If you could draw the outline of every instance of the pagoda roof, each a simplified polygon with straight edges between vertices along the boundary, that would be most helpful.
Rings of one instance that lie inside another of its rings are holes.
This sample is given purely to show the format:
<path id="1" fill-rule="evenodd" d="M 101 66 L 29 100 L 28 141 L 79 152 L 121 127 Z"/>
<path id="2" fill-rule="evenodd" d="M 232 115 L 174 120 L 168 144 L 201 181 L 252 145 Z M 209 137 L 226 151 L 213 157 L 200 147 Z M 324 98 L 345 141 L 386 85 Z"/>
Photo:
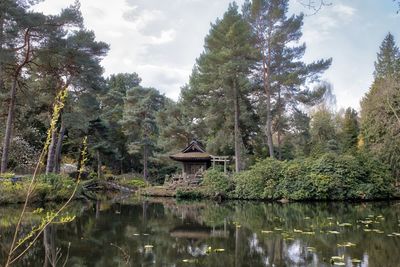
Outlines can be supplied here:
<path id="1" fill-rule="evenodd" d="M 192 140 L 189 145 L 180 152 L 176 154 L 170 156 L 171 159 L 178 161 L 207 161 L 211 160 L 211 155 L 205 151 L 205 150 L 202 146 L 197 140 Z"/>

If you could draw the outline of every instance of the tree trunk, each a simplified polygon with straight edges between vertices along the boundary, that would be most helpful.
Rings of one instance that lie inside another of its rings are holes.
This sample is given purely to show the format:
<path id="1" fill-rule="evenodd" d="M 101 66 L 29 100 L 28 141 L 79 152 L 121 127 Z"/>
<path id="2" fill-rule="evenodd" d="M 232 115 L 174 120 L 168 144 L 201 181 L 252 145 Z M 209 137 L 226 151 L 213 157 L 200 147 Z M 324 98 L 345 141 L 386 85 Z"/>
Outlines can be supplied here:
<path id="1" fill-rule="evenodd" d="M 4 17 L 0 17 L 0 53 L 2 49 L 3 48 L 4 40 Z M 0 92 L 3 91 L 4 85 L 4 79 L 3 66 L 3 62 L 0 61 Z"/>
<path id="2" fill-rule="evenodd" d="M 282 160 L 282 156 L 281 141 L 281 133 L 279 130 L 277 133 L 278 152 L 278 159 L 281 160 Z"/>
<path id="3" fill-rule="evenodd" d="M 10 99 L 8 113 L 6 125 L 5 135 L 3 141 L 3 149 L 2 153 L 1 164 L 0 173 L 5 173 L 7 170 L 9 157 L 9 153 L 11 141 L 11 136 L 13 125 L 15 113 L 16 96 L 17 86 L 17 79 L 15 76 L 10 93 Z"/>
<path id="4" fill-rule="evenodd" d="M 51 141 L 48 148 L 48 153 L 46 167 L 46 174 L 52 173 L 54 171 L 55 153 L 56 147 L 57 131 L 55 128 L 51 134 Z"/>
<path id="5" fill-rule="evenodd" d="M 281 138 L 283 131 L 282 116 L 282 112 L 281 93 L 279 88 L 278 97 L 278 101 L 277 105 L 278 107 L 278 121 L 277 134 L 278 152 L 278 159 L 281 160 L 282 160 L 282 156 L 281 141 L 282 141 Z"/>
<path id="6" fill-rule="evenodd" d="M 101 179 L 102 177 L 102 168 L 101 170 L 102 164 L 101 160 L 100 151 L 98 150 L 96 151 L 97 161 L 97 169 L 98 179 Z"/>
<path id="7" fill-rule="evenodd" d="M 241 168 L 241 155 L 240 136 L 241 138 L 239 122 L 240 112 L 238 94 L 238 90 L 236 85 L 236 81 L 234 79 L 233 84 L 234 104 L 234 133 L 235 153 L 235 172 L 239 172 Z"/>
<path id="8" fill-rule="evenodd" d="M 264 88 L 266 96 L 267 120 L 266 118 L 265 132 L 267 139 L 269 149 L 269 153 L 271 158 L 274 158 L 274 148 L 273 144 L 272 127 L 272 114 L 271 109 L 272 111 L 271 98 L 271 91 L 270 80 L 269 75 L 270 75 L 269 71 L 270 71 L 268 62 L 270 62 L 270 52 L 268 52 L 268 57 L 266 57 L 263 53 L 263 78 Z"/>
<path id="9" fill-rule="evenodd" d="M 145 181 L 147 181 L 147 174 L 148 156 L 147 145 L 144 145 L 143 154 L 143 176 Z"/>
<path id="10" fill-rule="evenodd" d="M 61 119 L 61 124 L 57 142 L 55 153 L 55 156 L 54 163 L 55 161 L 54 172 L 58 174 L 60 173 L 61 162 L 62 148 L 65 132 L 65 126 L 64 121 L 65 120 Z"/>

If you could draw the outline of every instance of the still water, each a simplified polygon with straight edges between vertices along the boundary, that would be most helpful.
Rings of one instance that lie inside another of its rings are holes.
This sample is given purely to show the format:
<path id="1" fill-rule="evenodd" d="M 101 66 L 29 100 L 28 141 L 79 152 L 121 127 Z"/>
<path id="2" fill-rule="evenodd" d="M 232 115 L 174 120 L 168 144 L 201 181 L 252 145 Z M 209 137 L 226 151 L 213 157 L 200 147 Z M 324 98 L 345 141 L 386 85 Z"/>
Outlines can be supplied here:
<path id="1" fill-rule="evenodd" d="M 116 201 L 99 201 L 91 203 L 74 203 L 68 214 L 77 216 L 71 222 L 53 224 L 45 230 L 44 235 L 16 266 L 51 266 L 55 263 L 59 266 L 128 266 L 324 266 L 400 266 L 400 202 L 350 203 L 292 203 L 288 204 L 249 202 L 225 202 L 221 204 L 213 202 L 177 202 L 173 199 L 163 199 L 129 200 L 125 199 Z M 2 206 L 0 210 L 0 265 L 4 263 L 7 245 L 10 241 L 13 227 L 16 221 L 20 206 Z M 30 209 L 29 216 L 24 222 L 24 228 L 26 232 L 40 220 L 40 212 L 32 212 L 36 207 Z"/>

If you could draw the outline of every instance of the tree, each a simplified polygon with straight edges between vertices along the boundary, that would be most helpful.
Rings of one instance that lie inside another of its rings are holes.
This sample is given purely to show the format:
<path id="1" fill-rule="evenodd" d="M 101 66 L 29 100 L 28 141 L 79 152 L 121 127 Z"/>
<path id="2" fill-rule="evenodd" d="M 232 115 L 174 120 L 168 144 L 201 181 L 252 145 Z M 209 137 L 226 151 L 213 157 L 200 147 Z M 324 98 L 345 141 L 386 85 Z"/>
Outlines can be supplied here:
<path id="1" fill-rule="evenodd" d="M 70 34 L 66 35 L 65 31 L 55 33 L 44 49 L 40 50 L 36 64 L 38 72 L 45 77 L 47 76 L 54 80 L 55 88 L 50 88 L 50 95 L 66 87 L 71 89 L 71 102 L 65 103 L 74 107 L 78 107 L 77 102 L 80 97 L 88 99 L 87 93 L 91 91 L 94 96 L 97 93 L 102 89 L 104 82 L 102 76 L 103 70 L 99 63 L 101 59 L 107 53 L 109 46 L 103 42 L 95 41 L 95 36 L 93 32 L 81 29 L 79 29 Z M 54 166 L 59 165 L 59 161 L 61 157 L 62 140 L 67 126 L 74 127 L 73 122 L 68 125 L 61 120 L 59 128 L 54 130 L 49 148 L 46 167 L 46 173 L 54 172 Z M 79 125 L 87 127 L 82 132 L 86 132 L 89 122 L 93 117 L 84 116 L 79 119 L 88 119 Z M 89 104 L 88 109 L 92 109 L 91 105 L 99 106 L 94 97 L 91 103 L 87 102 L 82 104 Z M 78 14 L 74 17 L 80 17 L 79 9 L 74 11 Z M 94 113 L 88 113 L 95 117 Z"/>
<path id="2" fill-rule="evenodd" d="M 380 49 L 377 55 L 377 59 L 374 64 L 375 66 L 374 75 L 375 79 L 382 78 L 387 78 L 394 75 L 398 73 L 400 65 L 399 60 L 400 55 L 399 53 L 399 49 L 396 45 L 394 40 L 394 36 L 390 33 L 388 33 L 381 44 Z"/>
<path id="3" fill-rule="evenodd" d="M 314 97 L 322 97 L 324 90 L 311 91 L 304 85 L 318 81 L 320 73 L 327 69 L 331 63 L 331 59 L 325 60 L 319 60 L 310 64 L 305 64 L 301 60 L 306 48 L 305 44 L 298 46 L 292 45 L 299 42 L 302 35 L 301 30 L 303 22 L 303 15 L 285 17 L 288 10 L 288 0 L 254 0 L 251 2 L 248 0 L 244 2 L 243 11 L 246 18 L 252 26 L 252 30 L 255 36 L 255 46 L 259 52 L 259 61 L 257 71 L 257 75 L 262 78 L 260 81 L 260 92 L 264 95 L 260 99 L 265 106 L 265 123 L 264 127 L 268 145 L 270 157 L 274 157 L 273 126 L 274 114 L 278 119 L 282 118 L 288 107 L 297 105 L 301 103 L 313 103 Z M 273 115 L 274 104 L 276 111 Z"/>
<path id="4" fill-rule="evenodd" d="M 363 142 L 367 150 L 378 156 L 384 162 L 390 165 L 394 176 L 398 178 L 400 177 L 399 167 L 400 159 L 400 123 L 398 119 L 400 112 L 400 86 L 398 81 L 391 78 L 379 79 L 374 82 L 369 92 L 364 97 L 361 102 L 361 130 Z"/>
<path id="5" fill-rule="evenodd" d="M 102 179 L 102 154 L 110 153 L 111 149 L 108 140 L 108 129 L 104 122 L 98 118 L 97 119 L 90 121 L 88 131 L 89 140 L 88 145 L 91 151 L 90 151 L 93 156 L 95 156 L 97 163 L 97 173 L 98 179 Z"/>
<path id="6" fill-rule="evenodd" d="M 358 116 L 357 112 L 353 109 L 349 107 L 349 108 L 346 109 L 343 119 L 342 123 L 342 127 L 341 138 L 342 148 L 344 152 L 349 151 L 356 148 L 358 142 L 359 130 Z"/>
<path id="7" fill-rule="evenodd" d="M 159 143 L 165 152 L 170 153 L 175 152 L 189 145 L 190 142 L 194 139 L 199 139 L 205 135 L 205 125 L 196 121 L 196 116 L 191 113 L 192 109 L 189 104 L 186 104 L 182 98 L 177 102 L 167 99 L 165 104 L 165 108 L 160 111 L 157 115 L 157 124 L 159 125 L 160 135 L 160 141 Z M 187 86 L 181 89 L 182 91 L 189 90 Z"/>
<path id="8" fill-rule="evenodd" d="M 398 68 L 399 64 L 398 49 L 391 34 L 387 34 L 380 48 L 375 66 L 375 79 L 370 89 L 361 102 L 361 132 L 362 142 L 367 150 L 378 156 L 385 163 L 389 165 L 395 178 L 400 178 L 399 166 L 400 158 L 400 122 L 399 118 L 400 110 L 400 86 L 398 78 L 400 73 Z"/>
<path id="9" fill-rule="evenodd" d="M 165 99 L 156 89 L 152 88 L 135 87 L 128 90 L 124 101 L 123 118 L 121 122 L 124 133 L 127 137 L 127 146 L 129 154 L 136 154 L 142 152 L 143 172 L 143 176 L 146 181 L 148 180 L 148 164 L 157 140 L 158 130 L 156 122 L 156 115 L 159 110 L 161 110 L 164 105 Z"/>
<path id="10" fill-rule="evenodd" d="M 312 114 L 310 134 L 311 133 L 312 152 L 315 156 L 326 152 L 330 150 L 335 143 L 335 147 L 334 150 L 338 149 L 337 148 L 337 132 L 335 123 L 334 118 L 334 114 L 324 105 L 322 105 Z"/>
<path id="11" fill-rule="evenodd" d="M 124 133 L 120 123 L 123 119 L 124 101 L 127 91 L 132 88 L 140 86 L 141 79 L 137 73 L 120 73 L 118 74 L 114 74 L 107 78 L 104 92 L 99 95 L 100 109 L 100 118 L 105 124 L 108 130 L 109 134 L 108 140 L 112 149 L 112 158 L 107 162 L 109 167 L 122 173 L 130 165 L 129 156 L 126 145 L 127 141 L 127 138 Z"/>
<path id="12" fill-rule="evenodd" d="M 1 165 L 1 172 L 5 172 L 8 164 L 8 158 L 11 141 L 11 133 L 13 129 L 15 114 L 15 107 L 17 99 L 17 90 L 20 86 L 22 81 L 33 74 L 31 67 L 35 65 L 35 61 L 39 58 L 41 49 L 50 43 L 52 39 L 60 33 L 67 34 L 65 30 L 65 26 L 75 27 L 81 25 L 82 19 L 78 10 L 79 5 L 72 6 L 63 10 L 58 16 L 46 16 L 40 13 L 28 12 L 27 10 L 29 6 L 22 1 L 5 1 L 5 14 L 9 11 L 17 10 L 18 17 L 11 16 L 14 21 L 6 21 L 10 16 L 3 16 L 3 31 L 5 26 L 13 25 L 14 29 L 8 29 L 8 31 L 14 32 L 13 38 L 3 39 L 4 47 L 1 52 L 6 54 L 10 59 L 5 62 L 0 62 L 0 64 L 6 72 L 1 70 L 0 76 L 8 78 L 11 88 L 9 93 L 10 97 L 8 105 L 8 113 L 3 143 L 3 149 Z"/>
<path id="13" fill-rule="evenodd" d="M 249 91 L 249 82 L 246 76 L 250 73 L 255 57 L 255 51 L 251 45 L 252 35 L 248 24 L 239 13 L 237 4 L 231 4 L 221 20 L 217 20 L 215 24 L 211 25 L 211 29 L 205 40 L 205 50 L 197 60 L 196 66 L 191 78 L 190 84 L 193 90 L 194 97 L 202 97 L 204 109 L 202 113 L 205 119 L 205 124 L 212 127 L 215 125 L 217 129 L 212 135 L 214 140 L 217 135 L 224 138 L 223 143 L 230 140 L 225 137 L 233 135 L 229 132 L 233 128 L 234 149 L 235 157 L 235 169 L 238 173 L 242 167 L 242 149 L 244 124 L 242 122 L 241 113 L 247 111 L 243 109 L 248 101 Z M 220 135 L 225 130 L 229 133 Z"/>

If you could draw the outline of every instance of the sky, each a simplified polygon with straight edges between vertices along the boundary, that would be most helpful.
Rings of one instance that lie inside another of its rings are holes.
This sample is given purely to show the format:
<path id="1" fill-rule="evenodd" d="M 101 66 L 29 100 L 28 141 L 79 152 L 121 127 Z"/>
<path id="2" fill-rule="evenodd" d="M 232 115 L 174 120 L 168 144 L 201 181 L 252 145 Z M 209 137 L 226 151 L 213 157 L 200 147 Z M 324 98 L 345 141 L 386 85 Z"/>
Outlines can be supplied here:
<path id="1" fill-rule="evenodd" d="M 231 0 L 85 0 L 80 0 L 82 12 L 86 28 L 94 31 L 97 39 L 110 44 L 110 51 L 102 62 L 106 76 L 115 73 L 128 73 L 137 72 L 142 79 L 142 85 L 156 88 L 169 97 L 177 101 L 182 86 L 186 84 L 196 59 L 203 50 L 204 39 L 210 28 L 210 23 L 223 16 Z M 400 14 L 396 14 L 397 6 L 392 0 L 329 0 L 331 5 L 322 8 L 318 13 L 311 15 L 311 11 L 299 4 L 298 0 L 290 0 L 289 14 L 305 13 L 302 42 L 306 42 L 307 50 L 303 60 L 308 63 L 323 58 L 333 58 L 332 66 L 323 74 L 322 79 L 332 84 L 337 100 L 337 109 L 351 107 L 358 109 L 360 101 L 371 85 L 373 69 L 380 43 L 389 31 L 400 41 Z M 75 0 L 46 0 L 35 6 L 35 10 L 41 11 L 46 14 L 56 14 L 62 9 L 72 4 Z M 240 6 L 243 0 L 237 1 Z"/>

